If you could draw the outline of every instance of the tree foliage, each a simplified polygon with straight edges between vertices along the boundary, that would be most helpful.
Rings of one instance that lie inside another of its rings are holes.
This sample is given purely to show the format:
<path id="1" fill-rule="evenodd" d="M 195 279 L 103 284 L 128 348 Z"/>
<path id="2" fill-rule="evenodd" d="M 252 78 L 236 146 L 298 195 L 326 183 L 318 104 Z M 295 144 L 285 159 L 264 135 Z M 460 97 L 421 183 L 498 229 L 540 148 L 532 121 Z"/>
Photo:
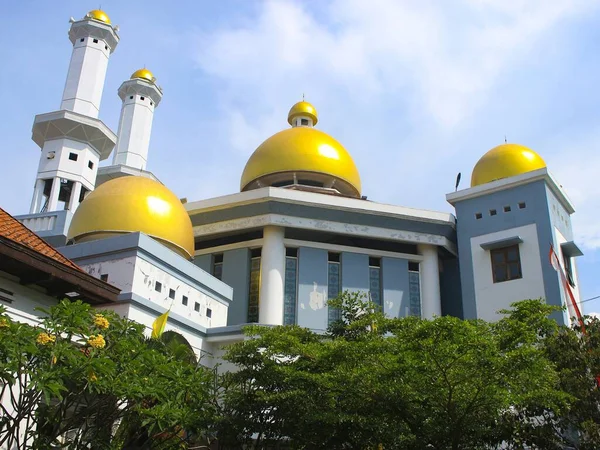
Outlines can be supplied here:
<path id="1" fill-rule="evenodd" d="M 322 334 L 298 327 L 250 327 L 245 330 L 250 339 L 231 345 L 225 357 L 238 370 L 224 375 L 221 421 L 219 425 L 220 448 L 280 448 L 332 448 L 438 449 L 511 448 L 558 448 L 567 444 L 577 448 L 598 448 L 598 391 L 594 386 L 594 373 L 599 373 L 597 345 L 598 329 L 584 337 L 577 331 L 559 326 L 548 316 L 556 309 L 536 300 L 518 302 L 498 323 L 443 317 L 427 320 L 417 318 L 389 319 L 377 307 L 358 294 L 346 292 L 330 304 L 340 309 L 342 318 Z"/>
<path id="2" fill-rule="evenodd" d="M 14 322 L 0 310 L 0 379 L 3 402 L 0 420 L 0 444 L 12 448 L 95 448 L 146 448 L 151 441 L 153 448 L 177 448 L 181 443 L 194 439 L 203 441 L 213 421 L 214 409 L 211 405 L 212 372 L 197 364 L 190 349 L 177 338 L 166 334 L 164 342 L 146 340 L 143 326 L 123 318 L 112 312 L 94 310 L 86 304 L 66 300 L 48 310 L 40 327 Z"/>

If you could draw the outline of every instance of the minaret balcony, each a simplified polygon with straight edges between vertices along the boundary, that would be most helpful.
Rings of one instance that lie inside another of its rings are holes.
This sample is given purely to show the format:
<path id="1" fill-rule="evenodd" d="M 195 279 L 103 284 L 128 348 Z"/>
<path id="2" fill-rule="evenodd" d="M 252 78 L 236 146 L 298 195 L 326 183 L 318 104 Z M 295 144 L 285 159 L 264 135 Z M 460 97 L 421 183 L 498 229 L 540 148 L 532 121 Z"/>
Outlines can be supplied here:
<path id="1" fill-rule="evenodd" d="M 65 110 L 37 115 L 35 118 L 32 130 L 32 139 L 41 149 L 45 142 L 54 139 L 66 138 L 86 143 L 96 151 L 99 155 L 99 160 L 104 160 L 108 158 L 111 152 L 116 145 L 117 137 L 102 121 L 88 116 Z"/>

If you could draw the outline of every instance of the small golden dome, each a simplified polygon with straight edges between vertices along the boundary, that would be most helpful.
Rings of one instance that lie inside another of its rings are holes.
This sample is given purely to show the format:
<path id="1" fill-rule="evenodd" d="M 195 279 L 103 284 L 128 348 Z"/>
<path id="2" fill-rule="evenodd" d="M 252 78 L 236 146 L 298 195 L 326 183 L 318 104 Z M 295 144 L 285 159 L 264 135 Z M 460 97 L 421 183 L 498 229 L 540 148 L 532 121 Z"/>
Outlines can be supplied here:
<path id="1" fill-rule="evenodd" d="M 496 180 L 521 174 L 546 167 L 544 160 L 534 151 L 522 145 L 505 143 L 490 150 L 478 161 L 473 170 L 471 181 L 471 187 L 477 186 L 483 184 Z"/>
<path id="2" fill-rule="evenodd" d="M 103 11 L 99 9 L 95 9 L 97 10 L 91 10 L 91 11 L 87 13 L 86 18 L 89 18 L 100 21 L 109 25 L 111 24 L 111 22 L 109 16 Z"/>
<path id="3" fill-rule="evenodd" d="M 131 75 L 130 79 L 134 79 L 138 78 L 147 80 L 151 82 L 155 82 L 155 77 L 151 71 L 145 68 L 137 70 Z"/>
<path id="4" fill-rule="evenodd" d="M 263 142 L 250 157 L 246 165 L 241 178 L 241 191 L 290 179 L 295 175 L 301 185 L 303 179 L 323 183 L 324 188 L 333 183 L 334 187 L 344 194 L 360 198 L 361 184 L 359 173 L 351 156 L 341 144 L 329 135 L 312 127 L 294 127 L 277 133 Z"/>
<path id="5" fill-rule="evenodd" d="M 187 259 L 191 258 L 194 252 L 194 241 L 192 225 L 188 214 L 181 202 L 171 191 L 159 182 L 139 176 L 127 176 L 110 180 L 91 192 L 78 207 L 72 219 L 67 238 L 76 242 L 85 242 L 133 232 L 143 232 L 164 244 Z"/>
<path id="6" fill-rule="evenodd" d="M 312 119 L 313 123 L 313 126 L 317 124 L 318 120 L 317 112 L 312 104 L 303 100 L 293 105 L 288 114 L 288 123 L 293 126 L 293 119 L 299 116 L 306 116 Z"/>

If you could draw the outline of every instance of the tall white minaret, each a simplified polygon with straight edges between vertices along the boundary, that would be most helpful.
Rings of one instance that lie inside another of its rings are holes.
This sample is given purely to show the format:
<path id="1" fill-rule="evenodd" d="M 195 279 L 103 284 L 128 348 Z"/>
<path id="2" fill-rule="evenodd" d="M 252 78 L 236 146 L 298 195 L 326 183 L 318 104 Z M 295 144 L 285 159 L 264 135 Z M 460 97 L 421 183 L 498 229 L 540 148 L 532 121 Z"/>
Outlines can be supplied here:
<path id="1" fill-rule="evenodd" d="M 113 161 L 113 165 L 121 165 L 144 171 L 146 168 L 154 111 L 162 99 L 162 90 L 156 83 L 156 79 L 150 71 L 144 68 L 135 71 L 127 81 L 123 82 L 117 92 L 123 103 L 119 123 L 117 143 Z"/>
<path id="2" fill-rule="evenodd" d="M 69 38 L 73 44 L 73 49 L 60 110 L 35 116 L 31 138 L 41 147 L 41 156 L 29 214 L 47 213 L 53 211 L 68 210 L 73 212 L 83 199 L 86 193 L 94 189 L 99 161 L 108 158 L 116 142 L 116 136 L 104 123 L 97 118 L 110 54 L 114 51 L 119 41 L 118 28 L 112 26 L 109 18 L 102 10 L 92 10 L 82 20 L 71 19 Z"/>

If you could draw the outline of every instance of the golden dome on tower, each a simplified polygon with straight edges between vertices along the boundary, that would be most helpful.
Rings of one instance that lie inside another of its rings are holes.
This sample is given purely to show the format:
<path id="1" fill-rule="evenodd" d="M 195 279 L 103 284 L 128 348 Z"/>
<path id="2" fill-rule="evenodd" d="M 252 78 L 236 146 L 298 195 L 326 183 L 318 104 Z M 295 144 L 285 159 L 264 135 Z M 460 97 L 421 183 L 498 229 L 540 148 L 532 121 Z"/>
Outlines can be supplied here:
<path id="1" fill-rule="evenodd" d="M 339 142 L 329 135 L 310 126 L 291 126 L 293 127 L 279 132 L 267 139 L 256 149 L 247 162 L 241 178 L 240 189 L 244 191 L 266 186 L 289 186 L 311 188 L 327 188 L 336 190 L 344 196 L 361 197 L 361 183 L 358 170 L 350 154 Z M 301 114 L 316 119 L 316 110 L 307 102 L 299 102 L 290 109 L 289 121 Z"/>
<path id="2" fill-rule="evenodd" d="M 99 9 L 95 9 L 87 13 L 86 18 L 94 19 L 107 24 L 110 25 L 111 23 L 109 16 L 103 11 Z"/>
<path id="3" fill-rule="evenodd" d="M 142 232 L 159 241 L 187 259 L 191 258 L 194 252 L 194 240 L 192 226 L 189 216 L 181 202 L 171 191 L 159 182 L 139 176 L 127 176 L 110 180 L 91 192 L 78 207 L 72 219 L 67 238 L 79 243 L 135 232 Z"/>
<path id="4" fill-rule="evenodd" d="M 137 70 L 131 75 L 130 79 L 134 79 L 138 78 L 147 80 L 148 81 L 153 82 L 156 80 L 152 72 L 146 68 L 142 68 L 142 69 Z"/>
<path id="5" fill-rule="evenodd" d="M 293 126 L 293 119 L 299 116 L 305 116 L 310 118 L 313 122 L 313 126 L 317 124 L 318 120 L 317 111 L 311 103 L 302 100 L 292 106 L 288 114 L 288 123 Z"/>
<path id="6" fill-rule="evenodd" d="M 490 150 L 478 161 L 473 170 L 471 181 L 471 187 L 477 186 L 483 184 L 496 180 L 521 174 L 546 167 L 544 160 L 534 151 L 522 145 L 516 144 L 505 143 Z"/>

